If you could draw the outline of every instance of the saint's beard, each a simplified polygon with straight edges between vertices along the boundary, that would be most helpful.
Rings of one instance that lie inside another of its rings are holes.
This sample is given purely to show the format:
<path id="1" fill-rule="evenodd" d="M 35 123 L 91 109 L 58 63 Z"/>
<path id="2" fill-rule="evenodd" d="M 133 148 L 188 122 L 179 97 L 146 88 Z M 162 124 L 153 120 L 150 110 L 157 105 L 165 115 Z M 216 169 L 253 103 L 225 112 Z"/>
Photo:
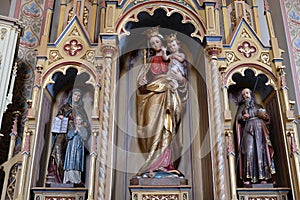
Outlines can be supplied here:
<path id="1" fill-rule="evenodd" d="M 247 97 L 243 99 L 245 100 L 244 101 L 248 103 L 251 102 L 252 98 L 251 97 Z"/>

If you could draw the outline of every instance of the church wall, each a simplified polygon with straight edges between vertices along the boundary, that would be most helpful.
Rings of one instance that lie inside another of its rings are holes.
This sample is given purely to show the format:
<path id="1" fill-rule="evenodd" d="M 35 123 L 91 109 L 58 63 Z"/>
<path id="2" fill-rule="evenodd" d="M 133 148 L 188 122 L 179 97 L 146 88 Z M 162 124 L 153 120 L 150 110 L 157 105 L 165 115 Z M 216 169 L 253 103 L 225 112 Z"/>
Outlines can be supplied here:
<path id="1" fill-rule="evenodd" d="M 7 16 L 9 16 L 10 9 L 11 3 L 11 1 L 10 0 L 6 0 L 1 2 L 0 15 Z"/>
<path id="2" fill-rule="evenodd" d="M 290 100 L 295 101 L 295 114 L 296 116 L 300 114 L 300 78 L 299 74 L 300 70 L 299 66 L 300 60 L 300 56 L 299 52 L 300 42 L 298 31 L 300 23 L 296 16 L 299 16 L 299 12 L 298 9 L 300 5 L 299 1 L 295 0 L 290 1 L 282 0 L 277 0 L 273 3 L 270 3 L 270 8 L 272 12 L 272 17 L 274 21 L 274 30 L 278 39 L 279 44 L 280 48 L 284 51 L 282 54 L 283 62 L 286 67 L 287 84 L 289 89 L 288 92 L 290 96 Z M 298 131 L 300 128 L 300 126 L 298 122 Z"/>

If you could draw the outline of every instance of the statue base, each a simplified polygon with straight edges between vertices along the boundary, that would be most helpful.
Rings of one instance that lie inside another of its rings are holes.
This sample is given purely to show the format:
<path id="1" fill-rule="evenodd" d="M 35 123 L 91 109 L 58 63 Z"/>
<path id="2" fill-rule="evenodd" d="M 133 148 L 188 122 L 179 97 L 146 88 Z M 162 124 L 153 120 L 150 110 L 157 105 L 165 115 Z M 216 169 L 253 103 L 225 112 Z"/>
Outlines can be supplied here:
<path id="1" fill-rule="evenodd" d="M 267 184 L 244 184 L 244 187 L 247 188 L 274 188 L 274 184 L 270 183 L 265 183 Z"/>
<path id="2" fill-rule="evenodd" d="M 42 187 L 38 187 L 36 188 L 32 188 L 32 192 L 34 196 L 34 198 L 32 199 L 39 200 L 59 199 L 63 199 L 80 200 L 87 199 L 87 189 L 83 188 L 52 188 Z"/>
<path id="3" fill-rule="evenodd" d="M 45 185 L 46 187 L 57 188 L 74 188 L 74 184 L 70 184 L 58 183 L 46 183 Z"/>
<path id="4" fill-rule="evenodd" d="M 146 178 L 140 177 L 142 178 L 135 178 L 135 177 L 130 180 L 130 185 L 150 186 L 158 186 L 156 185 L 163 186 L 175 186 L 186 185 L 188 184 L 188 180 L 184 178 L 175 177 L 153 178 Z"/>
<path id="5" fill-rule="evenodd" d="M 163 177 L 159 178 L 139 177 L 134 177 L 130 180 L 130 184 L 129 188 L 131 196 L 131 200 L 157 199 L 166 199 L 187 200 L 192 199 L 191 192 L 191 187 L 188 183 L 188 180 L 183 177 Z"/>
<path id="6" fill-rule="evenodd" d="M 86 186 L 82 183 L 77 184 L 73 183 L 46 183 L 45 185 L 46 187 L 55 188 L 83 188 Z"/>
<path id="7" fill-rule="evenodd" d="M 289 199 L 288 194 L 291 190 L 290 188 L 270 188 L 264 187 L 266 188 L 238 188 L 237 190 L 238 198 L 239 200 L 252 199 Z M 268 185 L 266 184 L 252 184 L 255 185 Z"/>

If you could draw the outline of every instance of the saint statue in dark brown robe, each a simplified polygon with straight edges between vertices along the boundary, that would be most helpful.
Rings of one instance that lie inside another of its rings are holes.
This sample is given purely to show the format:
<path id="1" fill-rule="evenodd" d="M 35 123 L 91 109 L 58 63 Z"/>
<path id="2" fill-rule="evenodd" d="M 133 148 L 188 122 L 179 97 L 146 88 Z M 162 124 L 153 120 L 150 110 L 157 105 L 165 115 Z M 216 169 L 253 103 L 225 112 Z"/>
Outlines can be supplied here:
<path id="1" fill-rule="evenodd" d="M 269 136 L 269 131 L 267 125 L 270 121 L 269 115 L 266 112 L 264 108 L 260 105 L 256 103 L 251 95 L 252 93 L 250 89 L 246 88 L 242 92 L 242 96 L 243 98 L 239 105 L 236 115 L 236 133 L 238 141 L 238 147 L 239 153 L 238 157 L 239 171 L 239 175 L 242 180 L 244 184 L 257 183 L 266 183 L 272 180 L 272 174 L 275 174 L 275 170 L 274 166 L 273 157 L 274 152 Z"/>

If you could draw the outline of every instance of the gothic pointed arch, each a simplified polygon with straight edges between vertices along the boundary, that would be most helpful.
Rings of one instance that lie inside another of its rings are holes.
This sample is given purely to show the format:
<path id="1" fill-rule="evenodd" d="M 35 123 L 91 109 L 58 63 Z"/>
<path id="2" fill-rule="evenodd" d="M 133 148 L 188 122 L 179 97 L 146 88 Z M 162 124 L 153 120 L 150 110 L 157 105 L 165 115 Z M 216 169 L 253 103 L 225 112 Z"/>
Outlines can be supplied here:
<path id="1" fill-rule="evenodd" d="M 179 13 L 182 17 L 182 23 L 185 24 L 189 23 L 194 26 L 194 30 L 190 36 L 199 39 L 202 43 L 206 30 L 206 26 L 202 17 L 189 5 L 186 2 L 185 5 L 169 1 L 163 1 L 154 3 L 150 1 L 144 1 L 146 2 L 139 3 L 135 5 L 129 6 L 123 10 L 123 13 L 116 23 L 116 31 L 120 38 L 131 33 L 126 29 L 126 24 L 129 22 L 138 22 L 139 20 L 138 15 L 143 12 L 147 13 L 152 16 L 157 9 L 163 9 L 168 17 L 175 13 Z"/>
<path id="2" fill-rule="evenodd" d="M 53 76 L 54 74 L 59 72 L 63 74 L 64 75 L 66 75 L 68 69 L 73 68 L 77 70 L 76 75 L 79 75 L 85 73 L 89 75 L 89 79 L 84 83 L 94 85 L 95 83 L 96 78 L 96 74 L 93 69 L 89 66 L 85 64 L 77 62 L 72 62 L 68 61 L 70 62 L 63 62 L 56 65 L 51 68 L 50 68 L 44 73 L 43 80 L 43 87 L 45 87 L 49 84 L 52 84 L 56 82 L 56 80 L 53 80 Z"/>
<path id="3" fill-rule="evenodd" d="M 263 75 L 267 78 L 267 82 L 264 84 L 272 86 L 272 88 L 276 88 L 276 83 L 278 80 L 276 76 L 273 73 L 263 66 L 258 64 L 250 63 L 245 63 L 237 66 L 233 67 L 228 71 L 224 74 L 223 79 L 223 84 L 227 86 L 228 87 L 232 85 L 236 84 L 233 77 L 237 73 L 244 77 L 245 77 L 245 72 L 246 70 L 250 70 L 253 72 L 254 76 L 254 77 L 258 77 L 259 75 Z"/>

